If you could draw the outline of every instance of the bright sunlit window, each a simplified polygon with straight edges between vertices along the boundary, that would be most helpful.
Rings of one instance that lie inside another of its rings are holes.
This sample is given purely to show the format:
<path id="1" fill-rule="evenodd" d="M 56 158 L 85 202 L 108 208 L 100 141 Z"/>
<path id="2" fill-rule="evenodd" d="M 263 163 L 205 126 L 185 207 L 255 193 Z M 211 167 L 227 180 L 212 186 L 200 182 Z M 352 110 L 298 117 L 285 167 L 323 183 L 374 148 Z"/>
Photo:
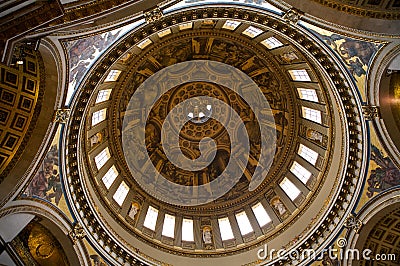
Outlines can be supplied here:
<path id="1" fill-rule="evenodd" d="M 253 231 L 253 229 L 247 216 L 245 212 L 244 211 L 239 213 L 238 213 L 235 215 L 237 220 L 237 222 L 239 226 L 240 231 L 242 235 L 245 235 Z"/>
<path id="2" fill-rule="evenodd" d="M 222 28 L 230 30 L 235 30 L 241 23 L 238 21 L 231 20 L 227 20 L 222 27 Z"/>
<path id="3" fill-rule="evenodd" d="M 304 69 L 302 70 L 289 70 L 289 74 L 290 74 L 293 80 L 298 81 L 311 81 L 311 80 L 306 70 Z"/>
<path id="4" fill-rule="evenodd" d="M 298 88 L 298 91 L 301 99 L 307 100 L 309 101 L 318 102 L 319 100 L 315 89 Z"/>
<path id="5" fill-rule="evenodd" d="M 109 160 L 111 156 L 110 155 L 109 149 L 107 146 L 106 148 L 102 150 L 99 154 L 94 157 L 97 168 L 98 169 L 99 169 Z"/>
<path id="6" fill-rule="evenodd" d="M 193 24 L 192 22 L 189 22 L 181 24 L 180 23 L 179 28 L 180 30 L 191 29 L 193 25 Z"/>
<path id="7" fill-rule="evenodd" d="M 311 174 L 308 170 L 298 163 L 299 162 L 294 161 L 294 162 L 290 170 L 297 178 L 305 184 L 307 183 L 311 176 Z"/>
<path id="8" fill-rule="evenodd" d="M 97 95 L 97 97 L 95 103 L 98 103 L 103 102 L 109 100 L 111 93 L 112 90 L 111 89 L 107 89 L 105 90 L 100 90 Z"/>
<path id="9" fill-rule="evenodd" d="M 182 240 L 185 241 L 194 241 L 193 224 L 193 220 L 184 218 L 182 222 Z"/>
<path id="10" fill-rule="evenodd" d="M 162 233 L 162 235 L 169 237 L 174 238 L 175 220 L 175 216 L 167 214 L 165 214 L 163 226 Z"/>
<path id="11" fill-rule="evenodd" d="M 102 109 L 93 113 L 92 116 L 92 126 L 93 126 L 105 120 L 106 116 L 107 109 L 105 108 L 103 109 Z"/>
<path id="12" fill-rule="evenodd" d="M 246 30 L 241 33 L 250 37 L 250 38 L 254 38 L 259 35 L 264 31 L 260 29 L 252 26 L 249 26 Z"/>
<path id="13" fill-rule="evenodd" d="M 144 222 L 144 224 L 143 224 L 145 227 L 154 231 L 155 230 L 158 214 L 158 210 L 155 208 L 151 206 L 149 206 Z"/>
<path id="14" fill-rule="evenodd" d="M 109 189 L 115 180 L 118 175 L 118 172 L 115 166 L 113 165 L 105 174 L 102 178 L 102 180 L 106 188 Z"/>
<path id="15" fill-rule="evenodd" d="M 260 202 L 253 206 L 252 205 L 252 209 L 255 216 L 260 226 L 261 227 L 271 222 L 271 219 L 262 205 L 261 202 Z"/>
<path id="16" fill-rule="evenodd" d="M 296 199 L 301 193 L 301 191 L 286 177 L 280 182 L 280 186 L 284 192 L 288 195 L 288 197 L 292 200 Z"/>
<path id="17" fill-rule="evenodd" d="M 231 239 L 234 239 L 234 237 L 230 223 L 228 217 L 226 217 L 218 219 L 219 226 L 221 235 L 221 238 L 223 241 Z"/>
<path id="18" fill-rule="evenodd" d="M 126 184 L 123 180 L 113 196 L 113 198 L 121 207 L 129 191 L 129 188 L 127 184 Z"/>
<path id="19" fill-rule="evenodd" d="M 105 82 L 112 81 L 116 81 L 118 78 L 121 72 L 120 70 L 111 70 L 105 80 Z"/>
<path id="20" fill-rule="evenodd" d="M 270 37 L 262 41 L 261 44 L 262 44 L 268 48 L 269 49 L 273 49 L 284 45 L 276 38 L 272 36 L 273 37 Z"/>
<path id="21" fill-rule="evenodd" d="M 172 33 L 172 32 L 170 28 L 169 28 L 167 29 L 166 29 L 158 33 L 158 36 L 161 38 L 166 36 Z"/>
<path id="22" fill-rule="evenodd" d="M 321 112 L 321 111 L 306 107 L 302 107 L 302 113 L 303 117 L 309 120 L 313 121 L 317 123 L 322 123 Z"/>
<path id="23" fill-rule="evenodd" d="M 152 43 L 152 41 L 148 38 L 146 39 L 145 39 L 136 45 L 141 49 L 143 49 Z"/>
<path id="24" fill-rule="evenodd" d="M 316 162 L 318 158 L 318 153 L 313 150 L 302 144 L 300 144 L 298 152 L 298 154 L 313 165 L 315 165 Z"/>

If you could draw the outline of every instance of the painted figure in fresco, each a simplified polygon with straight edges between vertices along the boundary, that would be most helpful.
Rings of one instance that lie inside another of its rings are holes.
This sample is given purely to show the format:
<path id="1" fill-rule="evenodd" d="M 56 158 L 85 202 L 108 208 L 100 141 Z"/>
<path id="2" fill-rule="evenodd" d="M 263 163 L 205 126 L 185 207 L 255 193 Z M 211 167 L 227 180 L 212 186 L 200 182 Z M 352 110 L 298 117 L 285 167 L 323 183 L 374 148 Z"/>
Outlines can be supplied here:
<path id="1" fill-rule="evenodd" d="M 368 64 L 373 55 L 377 52 L 378 48 L 375 44 L 343 37 L 337 34 L 333 34 L 330 36 L 320 35 L 321 38 L 334 50 L 341 56 L 344 62 L 347 66 L 349 70 L 352 75 L 360 77 L 366 74 L 366 71 L 362 68 Z"/>
<path id="2" fill-rule="evenodd" d="M 37 175 L 33 178 L 29 187 L 29 194 L 32 196 L 36 196 L 44 198 L 46 195 L 46 194 L 48 183 L 44 173 L 44 171 L 39 171 Z"/>
<path id="3" fill-rule="evenodd" d="M 371 154 L 371 158 L 379 167 L 371 171 L 371 175 L 369 177 L 367 181 L 368 185 L 368 189 L 367 196 L 371 198 L 375 193 L 379 193 L 385 190 L 394 186 L 400 185 L 400 169 L 396 168 L 392 161 L 388 157 L 384 157 L 381 152 L 376 146 L 372 146 Z"/>
<path id="4" fill-rule="evenodd" d="M 58 205 L 62 195 L 62 190 L 60 176 L 58 172 L 58 170 L 54 169 L 51 176 L 48 179 L 48 184 L 47 191 L 53 190 L 53 192 L 47 195 L 47 198 L 50 202 L 53 197 L 57 206 Z"/>

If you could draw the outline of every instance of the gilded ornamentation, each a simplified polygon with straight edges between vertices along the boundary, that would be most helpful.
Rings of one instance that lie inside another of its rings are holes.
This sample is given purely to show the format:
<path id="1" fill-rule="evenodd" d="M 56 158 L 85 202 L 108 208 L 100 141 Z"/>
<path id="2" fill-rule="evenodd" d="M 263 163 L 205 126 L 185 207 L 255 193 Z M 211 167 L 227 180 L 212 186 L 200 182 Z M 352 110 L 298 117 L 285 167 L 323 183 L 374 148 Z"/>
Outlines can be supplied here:
<path id="1" fill-rule="evenodd" d="M 289 10 L 284 14 L 283 18 L 287 21 L 294 24 L 297 24 L 300 19 L 303 15 L 304 14 L 300 11 L 296 9 L 293 8 Z"/>
<path id="2" fill-rule="evenodd" d="M 78 223 L 75 223 L 73 229 L 69 232 L 69 236 L 74 243 L 82 239 L 86 236 L 86 232 L 85 232 L 83 227 Z"/>
<path id="3" fill-rule="evenodd" d="M 70 116 L 70 109 L 59 109 L 57 110 L 56 110 L 53 122 L 58 123 L 56 122 L 64 124 L 67 123 L 68 120 Z"/>
<path id="4" fill-rule="evenodd" d="M 349 229 L 351 229 L 358 233 L 362 226 L 362 222 L 352 214 L 348 214 L 350 215 L 346 218 L 344 226 Z"/>
<path id="5" fill-rule="evenodd" d="M 365 105 L 361 107 L 363 108 L 362 109 L 364 117 L 367 120 L 374 120 L 376 118 L 380 118 L 380 114 L 379 107 L 377 106 Z"/>
<path id="6" fill-rule="evenodd" d="M 348 89 L 344 84 L 345 83 L 342 77 L 340 77 L 340 72 L 334 62 L 331 64 L 325 64 L 324 66 L 329 73 L 332 73 L 332 77 L 336 79 L 337 84 L 342 86 L 345 88 L 339 92 L 340 96 L 346 96 L 353 93 L 352 91 Z M 148 59 L 149 67 L 142 72 L 144 75 L 142 76 L 136 75 L 133 80 L 137 81 L 139 85 L 145 79 L 147 74 L 151 75 L 155 71 L 157 71 L 158 62 L 161 60 L 155 60 L 150 56 L 146 59 Z M 316 52 L 316 58 L 319 60 L 324 57 L 323 52 L 319 52 L 311 40 L 306 36 L 301 36 L 295 32 L 291 32 L 293 38 L 297 38 L 299 41 L 299 45 L 305 47 L 305 46 L 314 48 Z M 275 28 L 280 27 L 283 23 L 274 19 L 259 14 L 260 20 L 264 22 L 266 27 L 271 27 Z M 172 61 L 166 60 L 166 62 L 172 62 L 182 56 L 185 57 L 185 50 L 183 49 L 176 52 L 177 53 L 171 52 L 168 54 L 171 60 Z M 350 104 L 352 108 L 348 112 L 348 119 L 352 121 L 354 120 L 353 117 L 359 117 L 358 110 L 352 102 Z M 69 167 L 71 171 L 71 179 L 79 178 L 78 172 L 72 171 L 78 168 L 77 164 L 72 164 L 76 161 L 72 157 L 71 161 L 74 162 L 70 164 Z M 342 198 L 346 198 L 345 196 L 352 193 L 350 189 L 344 187 L 338 192 Z M 353 167 L 355 163 L 356 163 L 360 156 L 356 155 L 354 159 L 348 159 L 344 164 Z M 320 230 L 325 232 L 324 228 L 329 228 L 333 224 L 332 220 L 323 221 L 323 227 L 320 228 Z M 305 242 L 308 246 L 316 242 L 317 237 L 307 235 L 307 242 Z M 361 135 L 360 131 L 355 128 L 350 137 L 351 138 L 359 139 Z M 189 11 L 191 12 L 186 12 L 182 15 L 187 15 L 187 17 L 191 17 L 200 16 L 201 14 L 195 11 Z M 92 77 L 89 77 L 87 83 L 88 87 L 92 88 L 96 84 L 96 80 Z M 95 233 L 99 235 L 108 235 L 102 228 L 95 228 Z M 78 123 L 79 119 L 82 119 L 82 112 L 76 110 L 75 114 L 78 121 L 73 125 L 79 125 Z M 69 135 L 67 142 L 75 143 L 73 135 Z M 285 121 L 285 117 L 284 114 L 279 117 L 277 114 L 277 119 L 281 121 Z M 204 252 L 205 256 L 219 256 L 209 252 Z M 169 250 L 169 248 L 164 248 L 175 254 L 182 254 L 176 250 Z M 84 203 L 84 197 L 77 197 L 77 201 Z M 182 22 L 178 16 L 174 16 L 173 19 L 177 22 Z M 71 186 L 79 189 L 78 184 L 71 182 Z M 240 248 L 232 249 L 232 253 L 240 252 Z M 140 33 L 134 34 L 139 41 L 141 37 Z M 243 16 L 243 12 L 239 11 L 235 11 L 238 15 Z M 77 149 L 75 147 L 71 147 L 69 151 L 73 152 Z M 155 245 L 148 240 L 145 239 L 146 242 L 158 247 L 160 245 Z M 100 62 L 99 65 L 98 70 L 102 69 L 101 67 L 104 62 Z M 234 16 L 234 12 L 228 14 L 228 18 Z M 331 207 L 334 212 L 337 209 L 336 205 Z M 196 46 L 194 41 L 191 46 L 191 47 L 195 48 Z M 168 22 L 172 21 L 167 18 L 164 19 Z M 84 194 L 76 190 L 78 194 L 82 195 Z M 282 227 L 286 229 L 286 224 Z M 285 104 L 285 100 L 283 100 L 283 105 Z M 277 105 L 278 107 L 280 103 L 278 101 Z M 132 88 L 133 91 L 136 84 Z M 85 214 L 86 217 L 90 217 L 89 216 Z M 289 220 L 288 224 L 292 222 Z M 205 47 L 211 47 L 209 46 L 202 46 Z M 190 60 L 194 60 L 191 57 Z M 209 15 L 212 16 L 211 12 Z M 98 223 L 96 220 L 96 224 Z M 114 233 L 117 235 L 115 231 Z M 223 54 L 223 48 L 222 51 Z"/>
<path id="7" fill-rule="evenodd" d="M 163 14 L 160 8 L 158 7 L 157 7 L 153 9 L 144 13 L 145 19 L 148 24 L 149 24 L 158 20 L 162 18 L 163 16 Z"/>

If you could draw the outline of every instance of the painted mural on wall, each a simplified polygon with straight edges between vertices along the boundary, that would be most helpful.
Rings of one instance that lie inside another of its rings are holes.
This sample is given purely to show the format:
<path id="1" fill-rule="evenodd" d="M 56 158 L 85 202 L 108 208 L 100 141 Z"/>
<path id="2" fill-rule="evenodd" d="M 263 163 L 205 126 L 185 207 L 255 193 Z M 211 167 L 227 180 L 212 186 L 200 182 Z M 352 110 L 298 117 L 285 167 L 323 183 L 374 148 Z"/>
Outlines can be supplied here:
<path id="1" fill-rule="evenodd" d="M 375 162 L 378 167 L 374 169 L 372 169 L 367 181 L 368 190 L 366 194 L 369 198 L 373 197 L 375 193 L 379 193 L 389 188 L 400 185 L 400 171 L 393 163 L 389 157 L 383 155 L 381 151 L 376 146 L 372 145 L 371 150 L 371 160 Z"/>
<path id="2" fill-rule="evenodd" d="M 105 50 L 106 50 L 120 38 L 130 31 L 144 22 L 144 20 L 140 20 L 118 29 L 81 39 L 72 41 L 64 42 L 65 49 L 68 55 L 69 65 L 69 82 L 66 103 L 68 105 L 76 87 L 82 80 L 86 72 Z"/>
<path id="3" fill-rule="evenodd" d="M 58 148 L 58 144 L 60 136 L 60 128 L 59 128 L 46 155 L 45 156 L 42 163 L 39 168 L 35 175 L 26 189 L 24 195 L 27 196 L 32 197 L 34 196 L 42 198 L 49 201 L 58 206 L 63 195 L 61 181 L 60 176 L 59 163 Z"/>
<path id="4" fill-rule="evenodd" d="M 366 100 L 365 95 L 365 81 L 368 70 L 374 56 L 382 46 L 381 44 L 359 40 L 347 37 L 328 31 L 302 21 L 302 24 L 309 29 L 311 33 L 312 33 L 322 40 L 341 58 L 343 63 L 353 77 L 364 101 Z"/>
<path id="5" fill-rule="evenodd" d="M 112 44 L 117 38 L 121 30 L 119 30 L 115 32 L 109 32 L 102 34 L 97 35 L 86 38 L 68 42 L 65 43 L 66 48 L 68 53 L 69 63 L 69 81 L 68 96 L 67 102 L 68 102 L 76 85 L 79 84 L 83 77 L 86 72 L 98 56 L 100 54 Z"/>

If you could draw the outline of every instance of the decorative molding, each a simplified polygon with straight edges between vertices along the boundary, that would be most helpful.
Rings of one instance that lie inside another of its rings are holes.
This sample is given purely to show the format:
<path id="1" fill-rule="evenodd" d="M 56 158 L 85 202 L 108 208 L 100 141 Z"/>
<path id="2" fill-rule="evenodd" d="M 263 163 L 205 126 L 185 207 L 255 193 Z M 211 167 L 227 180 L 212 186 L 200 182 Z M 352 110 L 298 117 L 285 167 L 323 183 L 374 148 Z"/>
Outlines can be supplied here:
<path id="1" fill-rule="evenodd" d="M 348 214 L 350 215 L 346 218 L 344 226 L 349 229 L 353 229 L 357 234 L 361 228 L 363 224 L 359 219 L 352 214 Z"/>
<path id="2" fill-rule="evenodd" d="M 163 16 L 163 14 L 160 8 L 158 6 L 153 9 L 144 13 L 145 19 L 147 24 L 153 23 L 154 22 L 162 18 Z"/>
<path id="3" fill-rule="evenodd" d="M 299 10 L 293 8 L 289 10 L 283 15 L 283 18 L 290 23 L 295 24 L 297 24 L 300 19 L 304 14 L 304 13 Z"/>
<path id="4" fill-rule="evenodd" d="M 366 120 L 373 120 L 375 118 L 380 118 L 380 111 L 378 106 L 377 106 L 366 105 L 362 106 L 362 111 L 363 115 Z"/>
<path id="5" fill-rule="evenodd" d="M 304 235 L 297 245 L 302 249 L 307 248 L 315 244 L 321 245 L 322 241 L 329 242 L 332 234 L 331 227 L 338 228 L 345 221 L 346 213 L 353 207 L 360 183 L 359 172 L 360 168 L 359 162 L 365 162 L 365 155 L 358 145 L 366 138 L 361 129 L 355 124 L 360 123 L 365 126 L 364 121 L 360 121 L 361 105 L 358 101 L 345 101 L 346 110 L 343 115 L 349 122 L 349 132 L 346 136 L 350 141 L 349 147 L 358 150 L 354 155 L 345 159 L 343 163 L 346 167 L 344 180 L 343 184 L 337 183 L 337 200 L 328 207 L 317 222 L 318 231 L 313 235 Z M 347 86 L 338 65 L 327 57 L 325 51 L 318 46 L 314 40 L 295 30 L 289 23 L 256 12 L 246 11 L 238 11 L 237 15 L 232 9 L 222 8 L 199 9 L 183 12 L 176 16 L 167 16 L 161 19 L 161 29 L 187 20 L 187 17 L 197 18 L 201 16 L 206 17 L 227 17 L 232 18 L 237 16 L 241 18 L 247 17 L 249 21 L 262 24 L 266 28 L 273 29 L 297 41 L 299 46 L 313 54 L 315 58 L 334 81 L 335 87 L 340 97 L 337 101 L 350 97 L 356 98 L 354 87 Z M 126 246 L 111 246 L 110 250 L 102 249 L 104 256 L 111 256 L 111 252 L 120 253 L 126 262 L 138 260 L 136 248 L 129 251 L 130 245 L 120 238 L 117 233 L 102 227 L 91 209 L 90 203 L 82 189 L 79 174 L 78 164 L 76 156 L 77 146 L 77 138 L 83 134 L 78 127 L 87 112 L 82 108 L 77 108 L 72 111 L 74 119 L 70 119 L 66 134 L 67 138 L 63 145 L 63 149 L 69 148 L 65 157 L 70 175 L 67 185 L 73 192 L 67 191 L 69 200 L 82 207 L 85 211 L 78 214 L 80 220 L 88 220 L 94 231 L 90 235 L 96 234 L 102 242 L 106 239 L 108 234 L 113 233 Z M 108 54 L 115 57 L 119 48 L 132 46 L 148 35 L 145 31 L 137 31 L 127 38 Z M 87 102 L 90 95 L 101 78 L 96 75 L 92 75 L 87 80 L 77 101 Z M 100 62 L 93 71 L 104 71 L 110 62 Z M 154 25 L 149 25 L 143 29 L 149 29 Z M 361 173 L 366 168 L 362 164 Z M 230 255 L 239 250 L 231 250 Z M 204 254 L 209 258 L 214 254 Z M 172 254 L 180 254 L 173 250 Z M 75 208 L 74 213 L 79 212 Z M 340 229 L 334 229 L 334 233 Z M 336 195 L 332 195 L 331 199 Z"/>
<path id="6" fill-rule="evenodd" d="M 86 234 L 82 226 L 81 226 L 79 222 L 75 223 L 73 228 L 68 234 L 72 241 L 75 243 L 80 240 L 84 238 L 86 235 Z"/>
<path id="7" fill-rule="evenodd" d="M 54 116 L 53 122 L 56 122 L 64 124 L 67 123 L 68 120 L 70 116 L 70 109 L 57 109 Z"/>

